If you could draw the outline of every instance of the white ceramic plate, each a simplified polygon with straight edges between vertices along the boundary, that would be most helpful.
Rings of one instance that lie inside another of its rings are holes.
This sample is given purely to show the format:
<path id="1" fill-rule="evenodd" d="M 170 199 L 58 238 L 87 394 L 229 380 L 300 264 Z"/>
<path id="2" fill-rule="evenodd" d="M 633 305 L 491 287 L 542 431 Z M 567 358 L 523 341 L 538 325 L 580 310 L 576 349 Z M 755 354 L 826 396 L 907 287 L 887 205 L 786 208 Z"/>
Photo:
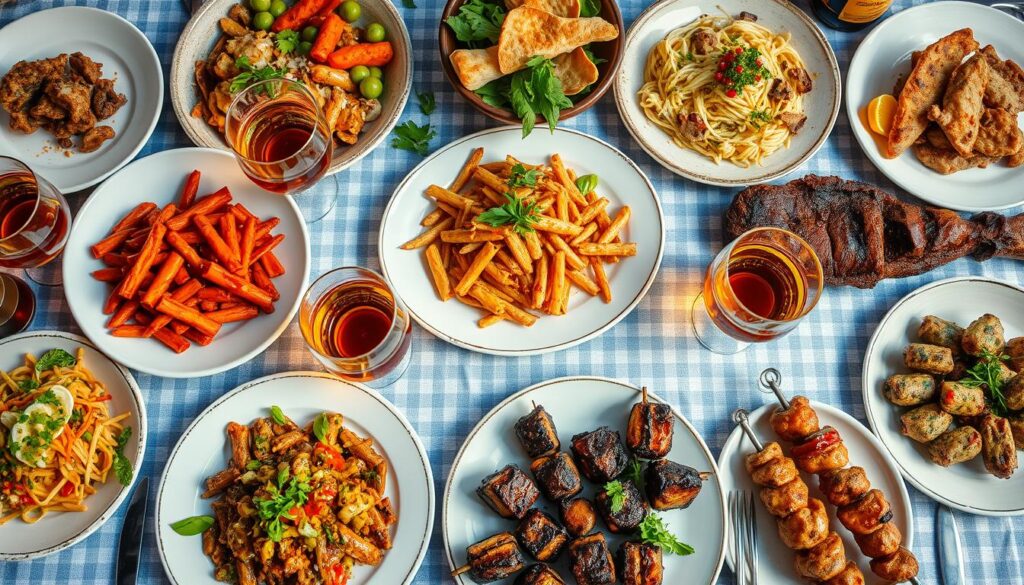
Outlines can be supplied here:
<path id="1" fill-rule="evenodd" d="M 403 19 L 394 5 L 389 0 L 365 0 L 360 3 L 362 7 L 362 16 L 359 25 L 364 27 L 371 22 L 380 22 L 387 29 L 387 40 L 391 41 L 395 53 L 392 62 L 383 69 L 384 92 L 381 98 L 382 112 L 378 119 L 367 124 L 357 143 L 352 146 L 336 144 L 328 174 L 333 174 L 347 168 L 365 156 L 385 140 L 399 119 L 412 89 L 413 56 L 409 35 Z M 190 18 L 179 38 L 172 60 L 170 79 L 170 95 L 175 114 L 180 124 L 194 144 L 198 146 L 229 150 L 223 136 L 201 118 L 192 117 L 191 111 L 200 98 L 194 75 L 194 66 L 197 61 L 206 60 L 221 33 L 218 22 L 238 0 L 208 0 Z"/>
<path id="2" fill-rule="evenodd" d="M 996 516 L 1024 514 L 1024 471 L 1019 469 L 1010 479 L 999 479 L 987 473 L 980 456 L 969 462 L 945 468 L 932 463 L 925 447 L 901 434 L 899 417 L 910 407 L 897 407 L 888 402 L 882 394 L 883 383 L 889 375 L 907 372 L 901 356 L 906 345 L 916 340 L 916 331 L 923 316 L 934 315 L 966 326 L 984 313 L 991 313 L 1000 318 L 1004 326 L 1007 339 L 1024 335 L 1024 289 L 1010 284 L 978 277 L 965 277 L 939 281 L 917 289 L 896 303 L 882 319 L 868 343 L 863 366 L 863 396 L 867 418 L 874 432 L 899 466 L 905 478 L 932 499 L 969 513 Z"/>
<path id="3" fill-rule="evenodd" d="M 619 113 L 628 130 L 643 149 L 667 169 L 681 176 L 703 183 L 722 186 L 738 186 L 762 183 L 779 178 L 797 169 L 824 144 L 836 120 L 840 108 L 841 85 L 838 63 L 828 42 L 818 27 L 800 7 L 784 0 L 662 0 L 651 6 L 640 15 L 629 29 L 623 50 L 623 59 L 614 83 L 615 98 Z M 644 83 L 644 71 L 649 51 L 670 32 L 694 21 L 702 14 L 721 15 L 723 10 L 732 16 L 746 10 L 757 15 L 759 23 L 773 30 L 791 32 L 793 46 L 802 57 L 813 79 L 814 89 L 804 99 L 807 118 L 805 126 L 793 139 L 789 148 L 780 150 L 765 158 L 763 166 L 742 167 L 726 162 L 719 164 L 695 152 L 677 146 L 669 135 L 648 120 L 639 106 L 636 95 Z"/>
<path id="4" fill-rule="evenodd" d="M 9 130 L 9 114 L 0 109 L 0 151 L 21 160 L 65 194 L 76 192 L 98 183 L 128 162 L 140 151 L 154 130 L 163 104 L 163 76 L 160 62 L 154 49 L 144 34 L 128 21 L 116 14 L 95 8 L 68 6 L 33 12 L 9 24 L 0 31 L 0 74 L 6 73 L 17 61 L 55 57 L 62 53 L 82 52 L 103 66 L 103 77 L 115 80 L 115 90 L 127 97 L 127 103 L 112 117 L 99 123 L 114 127 L 117 136 L 92 153 L 82 153 L 73 148 L 68 157 L 48 132 L 42 130 L 26 135 Z"/>
<path id="5" fill-rule="evenodd" d="M 860 423 L 843 411 L 816 401 L 810 401 L 822 425 L 830 425 L 839 432 L 849 452 L 851 466 L 863 467 L 873 487 L 881 490 L 890 502 L 895 524 L 904 536 L 903 546 L 913 551 L 914 531 L 910 498 L 896 465 L 876 438 Z M 758 578 L 764 585 L 787 585 L 799 581 L 793 569 L 794 552 L 785 547 L 779 537 L 775 519 L 765 510 L 759 499 L 754 499 L 757 512 Z M 727 493 L 732 490 L 748 490 L 757 495 L 759 488 L 753 484 L 744 466 L 745 456 L 755 450 L 740 428 L 736 426 L 724 445 L 719 460 L 723 489 Z M 868 565 L 869 559 L 862 554 L 853 537 L 837 520 L 835 509 L 817 488 L 817 478 L 801 472 L 802 478 L 810 488 L 810 495 L 823 501 L 828 509 L 831 529 L 842 537 L 848 559 L 857 563 L 869 585 L 889 584 L 869 571 Z M 790 453 L 791 446 L 779 440 L 769 425 L 769 416 L 778 405 L 768 404 L 750 413 L 750 424 L 762 442 L 780 442 L 786 455 Z M 727 562 L 734 567 L 731 535 L 727 543 Z"/>
<path id="6" fill-rule="evenodd" d="M 185 431 L 169 457 L 159 488 L 155 515 L 157 544 L 165 571 L 173 585 L 215 584 L 212 562 L 202 553 L 201 537 L 181 537 L 170 528 L 170 524 L 183 518 L 210 513 L 210 501 L 201 498 L 205 478 L 225 468 L 230 457 L 230 448 L 224 430 L 230 421 L 246 424 L 257 418 L 267 416 L 271 405 L 277 405 L 299 424 L 304 424 L 326 409 L 344 414 L 346 426 L 361 436 L 374 439 L 376 450 L 387 459 L 389 474 L 385 495 L 391 500 L 399 520 L 392 529 L 393 546 L 378 567 L 356 566 L 350 585 L 363 585 L 374 583 L 401 585 L 410 584 L 426 553 L 432 530 L 434 511 L 433 479 L 426 453 L 415 431 L 404 416 L 376 391 L 318 372 L 288 372 L 261 378 L 242 385 L 221 397 L 197 417 Z"/>
<path id="7" fill-rule="evenodd" d="M 231 154 L 211 149 L 186 148 L 161 152 L 133 162 L 94 191 L 77 215 L 63 257 L 63 278 L 65 294 L 74 317 L 85 334 L 106 353 L 127 366 L 154 375 L 176 378 L 207 376 L 233 368 L 259 354 L 285 330 L 298 308 L 309 274 L 309 243 L 305 223 L 291 198 L 268 193 L 255 186 L 242 172 Z M 112 337 L 104 326 L 109 316 L 102 313 L 102 306 L 110 291 L 110 285 L 91 278 L 91 272 L 104 267 L 101 261 L 92 257 L 89 248 L 108 234 L 113 224 L 140 202 L 151 201 L 161 206 L 176 200 L 187 176 L 194 168 L 201 171 L 200 197 L 226 185 L 236 200 L 260 218 L 279 217 L 282 221 L 273 232 L 287 237 L 274 251 L 288 271 L 274 282 L 282 297 L 275 305 L 275 312 L 245 322 L 225 325 L 213 343 L 204 347 L 195 344 L 183 354 L 177 354 L 156 341 Z"/>
<path id="8" fill-rule="evenodd" d="M 603 141 L 576 131 L 558 128 L 553 135 L 539 129 L 523 140 L 520 127 L 504 127 L 482 131 L 455 141 L 439 149 L 417 166 L 397 187 L 383 215 L 379 238 L 379 253 L 382 270 L 419 324 L 441 339 L 469 350 L 496 355 L 531 355 L 556 351 L 580 344 L 601 334 L 630 313 L 644 296 L 653 282 L 661 261 L 664 244 L 664 221 L 660 202 L 654 188 L 640 168 L 624 154 Z M 638 243 L 638 255 L 606 267 L 613 294 L 612 304 L 574 289 L 567 316 L 557 317 L 543 316 L 529 329 L 506 321 L 481 330 L 477 325 L 480 312 L 457 301 L 442 302 L 436 295 L 421 250 L 403 251 L 399 246 L 421 232 L 420 219 L 434 207 L 433 201 L 423 195 L 430 184 L 449 185 L 473 149 L 479 147 L 485 149 L 483 162 L 502 160 L 508 153 L 530 164 L 547 163 L 551 154 L 560 153 L 566 166 L 581 175 L 595 173 L 600 177 L 597 192 L 610 200 L 609 210 L 612 214 L 623 205 L 631 206 L 631 218 L 622 238 Z"/>
<path id="9" fill-rule="evenodd" d="M 85 347 L 85 364 L 112 396 L 109 406 L 112 415 L 130 411 L 131 415 L 127 423 L 133 431 L 123 453 L 132 463 L 133 472 L 132 485 L 137 480 L 145 452 L 147 436 L 147 418 L 143 399 L 138 385 L 128 370 L 112 361 L 83 337 L 59 331 L 30 331 L 0 340 L 0 350 L 3 356 L 0 366 L 6 371 L 23 364 L 24 354 L 31 353 L 38 357 L 50 349 L 59 348 L 75 355 L 79 347 Z M 18 518 L 0 526 L 0 560 L 9 561 L 33 559 L 61 551 L 87 538 L 113 516 L 122 502 L 131 492 L 131 486 L 124 487 L 112 473 L 106 482 L 84 502 L 88 509 L 83 512 L 51 513 L 35 524 L 26 524 Z"/>
<path id="10" fill-rule="evenodd" d="M 572 436 L 605 425 L 625 436 L 626 424 L 630 409 L 641 398 L 640 389 L 627 383 L 600 377 L 567 377 L 540 383 L 513 394 L 489 412 L 470 433 L 454 460 L 445 490 L 442 517 L 442 526 L 446 559 L 453 570 L 466 562 L 466 546 L 503 531 L 514 531 L 516 523 L 499 517 L 476 495 L 476 489 L 487 475 L 511 463 L 528 472 L 530 461 L 522 450 L 513 430 L 516 420 L 532 411 L 533 403 L 541 405 L 550 413 L 558 431 L 563 451 L 567 451 Z M 695 548 L 695 554 L 683 557 L 664 555 L 665 583 L 714 584 L 721 569 L 725 552 L 726 525 L 725 502 L 715 461 L 703 439 L 682 414 L 673 407 L 675 417 L 673 445 L 667 459 L 712 473 L 693 503 L 686 509 L 659 512 L 675 535 Z M 613 555 L 626 537 L 609 534 L 599 519 L 597 529 L 604 532 Z M 557 518 L 558 506 L 541 497 L 535 505 Z M 571 578 L 564 552 L 561 561 L 554 565 L 567 583 Z M 583 496 L 592 499 L 596 486 L 585 481 Z M 470 585 L 474 582 L 465 574 L 454 579 L 460 585 Z M 649 391 L 649 400 L 665 402 Z M 510 579 L 499 583 L 512 584 Z"/>
<path id="11" fill-rule="evenodd" d="M 979 4 L 964 2 L 931 2 L 898 12 L 881 23 L 860 44 L 851 62 L 847 76 L 846 108 L 854 134 L 866 155 L 883 174 L 910 193 L 932 204 L 962 211 L 978 211 L 1003 209 L 1024 203 L 1024 168 L 1011 169 L 998 162 L 985 169 L 970 169 L 950 175 L 942 175 L 924 166 L 909 149 L 896 159 L 885 159 L 874 134 L 859 120 L 859 112 L 866 109 L 869 102 L 878 95 L 892 93 L 894 84 L 899 76 L 909 74 L 911 53 L 923 49 L 940 38 L 961 28 L 970 27 L 981 46 L 992 44 L 1003 59 L 1010 59 L 1024 65 L 1024 45 L 1019 41 L 1024 35 L 1024 23 L 995 9 Z"/>

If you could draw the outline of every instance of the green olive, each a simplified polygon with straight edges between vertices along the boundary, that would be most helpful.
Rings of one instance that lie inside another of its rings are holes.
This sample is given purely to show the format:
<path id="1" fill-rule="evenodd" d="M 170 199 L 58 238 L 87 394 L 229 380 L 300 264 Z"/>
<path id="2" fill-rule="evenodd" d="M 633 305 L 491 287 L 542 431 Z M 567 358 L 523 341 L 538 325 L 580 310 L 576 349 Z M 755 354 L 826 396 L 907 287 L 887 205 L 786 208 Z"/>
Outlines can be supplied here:
<path id="1" fill-rule="evenodd" d="M 301 35 L 301 39 L 308 42 L 312 43 L 316 38 L 319 31 L 317 27 L 311 26 L 307 26 L 302 30 Z"/>
<path id="2" fill-rule="evenodd" d="M 266 31 L 270 29 L 275 18 L 268 12 L 264 11 L 262 12 L 257 12 L 253 18 L 253 25 L 255 29 Z"/>
<path id="3" fill-rule="evenodd" d="M 355 0 L 347 0 L 340 6 L 340 15 L 348 22 L 355 22 L 361 17 L 361 5 Z"/>
<path id="4" fill-rule="evenodd" d="M 253 10 L 257 12 L 265 12 L 269 10 L 271 2 L 271 0 L 250 0 L 250 5 Z"/>
<path id="5" fill-rule="evenodd" d="M 285 12 L 288 8 L 287 4 L 282 0 L 272 0 L 269 9 L 270 14 L 275 18 L 279 16 Z"/>
<path id="6" fill-rule="evenodd" d="M 308 41 L 303 41 L 298 44 L 297 50 L 298 54 L 305 56 L 309 54 L 313 46 L 313 43 Z"/>
<path id="7" fill-rule="evenodd" d="M 385 40 L 386 35 L 386 31 L 383 25 L 379 23 L 371 23 L 366 29 L 365 35 L 368 42 L 381 42 Z"/>
<path id="8" fill-rule="evenodd" d="M 353 83 L 359 83 L 371 75 L 369 68 L 363 65 L 359 65 L 352 67 L 349 71 L 350 78 Z"/>
<path id="9" fill-rule="evenodd" d="M 379 78 L 370 76 L 363 79 L 359 86 L 360 92 L 366 99 L 374 99 L 379 97 L 383 91 L 383 83 Z"/>
<path id="10" fill-rule="evenodd" d="M 371 77 L 375 77 L 376 78 L 381 79 L 383 75 L 381 68 L 374 66 L 369 68 L 369 72 Z"/>

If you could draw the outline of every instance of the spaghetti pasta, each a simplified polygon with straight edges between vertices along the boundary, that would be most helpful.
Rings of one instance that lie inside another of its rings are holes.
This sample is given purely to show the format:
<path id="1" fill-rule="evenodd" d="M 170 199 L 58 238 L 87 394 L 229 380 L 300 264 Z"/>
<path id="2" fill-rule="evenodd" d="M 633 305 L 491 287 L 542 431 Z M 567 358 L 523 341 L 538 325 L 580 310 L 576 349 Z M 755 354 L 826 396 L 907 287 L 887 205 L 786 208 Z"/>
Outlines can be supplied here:
<path id="1" fill-rule="evenodd" d="M 62 352 L 59 364 L 49 364 L 54 360 L 40 360 L 28 353 L 22 365 L 9 372 L 0 370 L 0 420 L 4 432 L 0 433 L 0 526 L 19 516 L 25 523 L 35 523 L 53 511 L 86 511 L 85 500 L 114 473 L 123 484 L 130 483 L 131 467 L 120 451 L 131 432 L 127 424 L 130 412 L 110 416 L 108 404 L 111 396 L 84 364 L 84 348 L 79 348 L 75 357 Z"/>
<path id="2" fill-rule="evenodd" d="M 646 117 L 670 135 L 676 145 L 693 150 L 719 163 L 724 160 L 743 167 L 762 164 L 764 158 L 782 148 L 787 148 L 795 131 L 785 115 L 803 117 L 803 97 L 800 91 L 776 92 L 776 83 L 787 83 L 793 72 L 805 72 L 803 61 L 791 44 L 789 33 L 776 33 L 754 21 L 723 16 L 704 15 L 689 25 L 672 31 L 649 52 L 644 72 L 644 84 L 638 92 L 639 104 Z M 768 72 L 736 91 L 721 82 L 722 62 L 730 50 L 756 50 L 757 64 Z M 699 132 L 687 127 L 688 119 L 698 126 Z"/>

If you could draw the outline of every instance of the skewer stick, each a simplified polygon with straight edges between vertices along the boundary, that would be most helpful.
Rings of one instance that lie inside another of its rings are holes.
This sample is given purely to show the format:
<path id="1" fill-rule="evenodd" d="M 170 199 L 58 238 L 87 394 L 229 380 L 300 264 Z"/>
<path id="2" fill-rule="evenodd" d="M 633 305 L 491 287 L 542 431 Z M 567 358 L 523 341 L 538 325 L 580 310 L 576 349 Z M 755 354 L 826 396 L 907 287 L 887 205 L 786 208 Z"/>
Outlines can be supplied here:
<path id="1" fill-rule="evenodd" d="M 789 402 L 779 386 L 782 378 L 780 372 L 774 368 L 767 368 L 760 373 L 759 380 L 761 386 L 770 390 L 774 393 L 776 397 L 783 409 L 788 409 L 790 406 Z"/>
<path id="2" fill-rule="evenodd" d="M 741 408 L 734 411 L 732 415 L 733 422 L 739 425 L 758 452 L 763 450 L 764 446 L 758 438 L 749 424 L 749 412 L 746 410 Z"/>
<path id="3" fill-rule="evenodd" d="M 921 585 L 917 577 L 912 577 L 909 579 L 909 583 L 911 583 L 911 585 Z"/>
<path id="4" fill-rule="evenodd" d="M 471 564 L 467 564 L 463 566 L 456 569 L 450 573 L 452 577 L 456 577 L 462 574 L 471 570 Z"/>
<path id="5" fill-rule="evenodd" d="M 644 404 L 648 403 L 648 391 L 646 386 L 642 386 L 642 403 Z"/>

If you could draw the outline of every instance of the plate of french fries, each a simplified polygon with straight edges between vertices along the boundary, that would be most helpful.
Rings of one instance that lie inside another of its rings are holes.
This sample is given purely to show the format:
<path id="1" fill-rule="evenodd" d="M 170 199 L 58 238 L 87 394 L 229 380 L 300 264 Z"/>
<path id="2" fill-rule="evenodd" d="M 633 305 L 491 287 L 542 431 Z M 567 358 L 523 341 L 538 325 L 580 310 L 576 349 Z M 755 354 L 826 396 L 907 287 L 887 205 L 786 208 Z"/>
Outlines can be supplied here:
<path id="1" fill-rule="evenodd" d="M 284 331 L 295 314 L 309 275 L 309 243 L 305 223 L 292 199 L 262 191 L 244 175 L 231 154 L 213 149 L 188 148 L 161 152 L 131 163 L 97 188 L 79 211 L 63 254 L 64 291 L 75 319 L 85 334 L 101 351 L 131 368 L 163 377 L 184 378 L 212 375 L 234 367 L 258 355 Z"/>
<path id="2" fill-rule="evenodd" d="M 443 340 L 474 351 L 498 355 L 532 355 L 560 350 L 590 340 L 622 320 L 643 299 L 660 266 L 664 244 L 664 221 L 660 202 L 650 181 L 627 156 L 601 140 L 573 130 L 558 129 L 553 133 L 536 133 L 522 140 L 520 129 L 506 126 L 477 133 L 442 147 L 412 171 L 397 188 L 383 216 L 378 245 L 382 270 L 419 324 Z"/>

